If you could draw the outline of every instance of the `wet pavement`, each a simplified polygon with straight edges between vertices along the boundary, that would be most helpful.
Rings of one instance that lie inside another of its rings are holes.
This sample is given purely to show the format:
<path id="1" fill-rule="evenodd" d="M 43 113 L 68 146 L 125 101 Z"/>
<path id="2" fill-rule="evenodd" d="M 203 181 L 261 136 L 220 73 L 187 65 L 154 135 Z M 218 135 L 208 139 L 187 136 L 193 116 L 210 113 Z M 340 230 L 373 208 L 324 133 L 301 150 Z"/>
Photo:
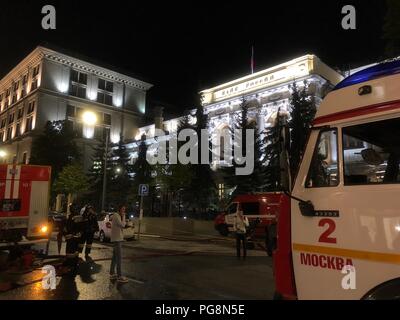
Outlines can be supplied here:
<path id="1" fill-rule="evenodd" d="M 125 242 L 123 246 L 123 273 L 130 281 L 125 284 L 119 284 L 110 280 L 108 274 L 112 249 L 110 244 L 94 244 L 91 259 L 81 261 L 78 275 L 74 278 L 63 276 L 57 276 L 57 286 L 55 290 L 46 290 L 42 288 L 42 279 L 43 275 L 40 268 L 26 273 L 20 273 L 11 271 L 0 273 L 0 300 L 10 299 L 25 300 L 52 300 L 56 299 L 69 300 L 122 299 L 271 299 L 274 291 L 272 268 L 272 259 L 261 250 L 250 250 L 246 261 L 238 260 L 234 254 L 233 242 L 229 240 L 178 241 L 171 239 L 144 237 L 139 241 Z M 53 240 L 50 247 L 50 253 L 56 254 L 56 244 Z"/>

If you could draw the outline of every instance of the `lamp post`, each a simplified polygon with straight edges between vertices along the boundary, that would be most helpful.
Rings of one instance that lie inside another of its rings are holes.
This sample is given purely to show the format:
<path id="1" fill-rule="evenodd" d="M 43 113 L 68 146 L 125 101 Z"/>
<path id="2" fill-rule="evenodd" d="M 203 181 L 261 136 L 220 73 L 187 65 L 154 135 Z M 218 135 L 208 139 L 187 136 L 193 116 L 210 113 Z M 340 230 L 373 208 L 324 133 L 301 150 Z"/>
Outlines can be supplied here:
<path id="1" fill-rule="evenodd" d="M 105 211 L 104 210 L 105 205 L 106 189 L 107 168 L 107 159 L 108 153 L 109 135 L 107 131 L 106 130 L 105 148 L 104 159 L 103 182 L 102 195 L 101 208 L 101 212 Z"/>
<path id="2" fill-rule="evenodd" d="M 104 158 L 103 179 L 102 193 L 101 206 L 101 211 L 104 211 L 105 204 L 106 190 L 107 167 L 108 143 L 109 145 L 109 135 L 106 131 L 105 146 Z M 95 126 L 97 122 L 97 117 L 95 113 L 90 111 L 87 111 L 82 114 L 82 120 L 85 125 L 90 126 Z"/>

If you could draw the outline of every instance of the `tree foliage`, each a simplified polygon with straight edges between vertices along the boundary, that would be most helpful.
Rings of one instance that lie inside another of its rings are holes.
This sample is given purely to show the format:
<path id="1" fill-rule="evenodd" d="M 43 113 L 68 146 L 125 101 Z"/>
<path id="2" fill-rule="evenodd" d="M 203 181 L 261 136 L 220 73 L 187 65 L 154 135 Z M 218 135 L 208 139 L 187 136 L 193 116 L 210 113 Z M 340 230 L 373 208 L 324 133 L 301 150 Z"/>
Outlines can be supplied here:
<path id="1" fill-rule="evenodd" d="M 61 120 L 59 121 L 48 121 L 45 126 L 42 132 L 33 139 L 31 156 L 30 160 L 30 164 L 41 165 L 48 165 L 52 167 L 52 179 L 54 180 L 65 166 L 71 164 L 81 158 L 80 152 L 75 140 L 77 136 L 72 127 L 66 120 Z"/>
<path id="2" fill-rule="evenodd" d="M 55 181 L 54 188 L 56 192 L 67 194 L 79 194 L 88 190 L 89 186 L 89 182 L 88 178 L 84 172 L 81 165 L 77 164 L 71 164 L 65 166 L 59 174 Z"/>
<path id="3" fill-rule="evenodd" d="M 291 176 L 294 177 L 303 156 L 304 150 L 313 120 L 315 116 L 316 110 L 315 100 L 313 96 L 309 95 L 307 82 L 305 81 L 303 86 L 300 89 L 295 82 L 289 87 L 292 91 L 290 102 L 291 105 L 289 125 L 290 131 L 290 146 L 289 155 Z"/>

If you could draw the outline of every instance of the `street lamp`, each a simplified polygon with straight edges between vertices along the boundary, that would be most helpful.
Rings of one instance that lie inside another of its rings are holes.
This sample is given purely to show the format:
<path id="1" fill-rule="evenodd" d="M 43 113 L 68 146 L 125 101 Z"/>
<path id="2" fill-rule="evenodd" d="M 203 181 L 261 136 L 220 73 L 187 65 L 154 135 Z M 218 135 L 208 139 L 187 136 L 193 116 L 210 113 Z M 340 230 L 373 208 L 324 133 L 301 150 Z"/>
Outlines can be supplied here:
<path id="1" fill-rule="evenodd" d="M 105 204 L 106 186 L 107 166 L 108 145 L 109 143 L 109 136 L 106 132 L 105 147 L 104 158 L 103 179 L 102 193 L 101 208 L 101 212 L 104 211 Z M 97 122 L 97 117 L 95 113 L 90 111 L 87 111 L 82 114 L 82 119 L 83 123 L 89 126 L 94 126 Z"/>
<path id="2" fill-rule="evenodd" d="M 82 114 L 82 120 L 86 125 L 93 126 L 95 125 L 97 121 L 97 117 L 95 113 L 91 111 L 87 111 Z"/>
<path id="3" fill-rule="evenodd" d="M 0 150 L 0 158 L 1 158 L 3 163 L 4 163 L 7 156 L 7 154 L 4 150 Z"/>

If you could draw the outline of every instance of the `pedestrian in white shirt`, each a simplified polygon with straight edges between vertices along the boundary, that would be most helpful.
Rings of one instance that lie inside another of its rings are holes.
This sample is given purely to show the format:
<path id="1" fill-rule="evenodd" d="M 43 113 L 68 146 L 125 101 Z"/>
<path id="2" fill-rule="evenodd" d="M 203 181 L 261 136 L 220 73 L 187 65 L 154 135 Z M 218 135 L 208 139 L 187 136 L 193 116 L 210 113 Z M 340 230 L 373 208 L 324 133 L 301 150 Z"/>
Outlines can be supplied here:
<path id="1" fill-rule="evenodd" d="M 113 214 L 111 222 L 111 241 L 113 244 L 113 254 L 110 269 L 110 280 L 116 280 L 121 283 L 125 283 L 128 282 L 128 279 L 122 276 L 121 266 L 122 260 L 121 243 L 124 241 L 123 230 L 126 224 L 126 207 L 122 205 L 119 209 L 118 213 Z M 118 271 L 115 274 L 115 268 Z"/>
<path id="2" fill-rule="evenodd" d="M 240 260 L 241 254 L 241 244 L 243 244 L 243 257 L 245 260 L 246 256 L 246 248 L 247 244 L 246 237 L 246 227 L 250 226 L 249 225 L 249 222 L 247 217 L 243 215 L 243 211 L 239 211 L 234 218 L 234 222 L 233 227 L 234 231 L 236 234 L 236 244 L 237 256 Z"/>

